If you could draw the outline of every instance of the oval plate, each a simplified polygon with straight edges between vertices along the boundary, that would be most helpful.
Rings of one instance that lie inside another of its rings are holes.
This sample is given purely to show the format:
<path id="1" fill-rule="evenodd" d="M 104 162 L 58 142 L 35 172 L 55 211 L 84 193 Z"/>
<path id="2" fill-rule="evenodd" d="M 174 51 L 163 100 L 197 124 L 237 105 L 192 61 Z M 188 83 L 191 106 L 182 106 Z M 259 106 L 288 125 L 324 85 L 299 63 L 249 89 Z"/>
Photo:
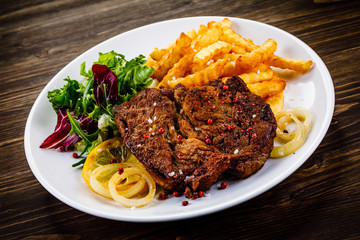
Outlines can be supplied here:
<path id="1" fill-rule="evenodd" d="M 164 21 L 135 29 L 116 36 L 92 48 L 76 58 L 60 71 L 46 86 L 35 101 L 27 120 L 24 139 L 26 156 L 31 170 L 42 186 L 58 199 L 72 207 L 90 214 L 108 219 L 137 222 L 151 222 L 175 220 L 194 217 L 212 213 L 234 206 L 261 194 L 282 181 L 296 170 L 308 159 L 318 146 L 324 137 L 330 124 L 334 108 L 334 89 L 331 77 L 325 65 L 318 55 L 308 46 L 296 37 L 284 31 L 266 24 L 254 21 L 236 18 L 229 18 L 233 23 L 233 29 L 244 37 L 253 40 L 255 44 L 260 45 L 269 38 L 273 38 L 278 44 L 276 54 L 283 57 L 302 59 L 306 60 L 311 59 L 314 63 L 313 69 L 305 74 L 289 75 L 279 72 L 282 78 L 289 80 L 285 92 L 285 109 L 292 107 L 301 106 L 310 110 L 313 118 L 313 125 L 304 144 L 295 154 L 279 159 L 269 159 L 260 171 L 246 179 L 232 182 L 228 182 L 228 188 L 220 191 L 215 184 L 205 197 L 191 201 L 187 207 L 180 205 L 185 197 L 171 197 L 164 201 L 160 201 L 156 198 L 146 207 L 135 209 L 125 208 L 113 201 L 94 194 L 83 181 L 80 168 L 72 168 L 71 165 L 75 162 L 70 153 L 40 149 L 40 144 L 53 130 L 56 124 L 56 116 L 47 98 L 47 91 L 64 86 L 63 79 L 67 77 L 80 80 L 80 64 L 86 60 L 87 70 L 98 57 L 98 52 L 107 52 L 113 50 L 124 55 L 128 60 L 141 54 L 148 56 L 155 47 L 163 48 L 178 38 L 181 32 L 187 32 L 192 29 L 198 30 L 199 24 L 206 24 L 210 21 L 220 21 L 225 17 L 194 17 Z"/>

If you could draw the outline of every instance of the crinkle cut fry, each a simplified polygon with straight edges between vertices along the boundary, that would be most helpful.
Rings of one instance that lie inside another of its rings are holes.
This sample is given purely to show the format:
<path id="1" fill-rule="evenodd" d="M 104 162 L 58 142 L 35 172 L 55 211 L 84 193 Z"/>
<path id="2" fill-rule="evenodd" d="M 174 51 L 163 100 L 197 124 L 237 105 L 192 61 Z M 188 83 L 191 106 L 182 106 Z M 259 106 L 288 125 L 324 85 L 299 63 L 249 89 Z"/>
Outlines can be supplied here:
<path id="1" fill-rule="evenodd" d="M 274 79 L 254 83 L 250 84 L 247 84 L 248 87 L 250 91 L 259 96 L 265 99 L 278 93 L 284 91 L 286 84 L 285 80 L 280 79 L 276 77 L 272 78 Z"/>
<path id="2" fill-rule="evenodd" d="M 274 75 L 274 72 L 270 69 L 266 71 L 259 71 L 259 73 L 253 72 L 240 74 L 239 77 L 243 79 L 246 84 L 249 84 L 264 81 L 272 79 Z"/>
<path id="3" fill-rule="evenodd" d="M 181 83 L 187 87 L 191 87 L 198 86 L 202 84 L 206 83 L 212 80 L 217 79 L 222 75 L 224 67 L 227 62 L 225 59 L 220 59 L 215 63 L 200 71 L 193 74 L 187 75 L 186 77 L 180 78 L 174 80 L 169 82 L 169 86 L 172 88 L 176 86 L 177 84 Z"/>
<path id="4" fill-rule="evenodd" d="M 218 41 L 208 46 L 203 48 L 198 52 L 195 55 L 193 59 L 193 63 L 191 67 L 191 73 L 194 73 L 203 69 L 207 67 L 210 63 L 214 62 L 213 57 L 217 55 L 221 55 L 229 53 L 232 47 L 232 45 L 228 43 L 220 41 Z"/>
<path id="5" fill-rule="evenodd" d="M 266 103 L 268 103 L 269 104 L 271 109 L 272 109 L 273 113 L 281 112 L 284 106 L 284 95 L 283 91 L 280 92 L 275 94 L 265 99 Z"/>
<path id="6" fill-rule="evenodd" d="M 264 62 L 266 60 L 272 55 L 273 55 L 276 50 L 277 46 L 277 43 L 272 39 L 268 39 L 263 45 L 258 48 L 257 48 L 250 52 L 244 54 L 239 57 L 236 62 L 236 66 L 239 71 L 239 72 L 248 71 L 248 70 L 253 68 L 259 64 Z"/>
<path id="7" fill-rule="evenodd" d="M 233 43 L 237 46 L 238 46 L 246 50 L 246 52 L 249 52 L 254 50 L 259 47 L 250 40 L 246 39 L 242 37 L 241 36 L 231 29 L 223 27 L 223 34 L 220 39 L 221 40 L 226 42 Z"/>
<path id="8" fill-rule="evenodd" d="M 185 34 L 181 33 L 180 37 L 177 39 L 175 45 L 171 48 L 169 52 L 163 56 L 159 62 L 154 66 L 155 70 L 151 76 L 161 81 L 166 74 L 173 66 L 185 53 L 190 46 L 191 42 L 191 38 Z"/>
<path id="9" fill-rule="evenodd" d="M 287 58 L 283 58 L 276 55 L 273 55 L 269 57 L 266 62 L 270 65 L 274 67 L 276 67 L 284 69 L 288 69 L 300 72 L 305 72 L 311 69 L 313 62 L 310 60 L 299 60 Z"/>

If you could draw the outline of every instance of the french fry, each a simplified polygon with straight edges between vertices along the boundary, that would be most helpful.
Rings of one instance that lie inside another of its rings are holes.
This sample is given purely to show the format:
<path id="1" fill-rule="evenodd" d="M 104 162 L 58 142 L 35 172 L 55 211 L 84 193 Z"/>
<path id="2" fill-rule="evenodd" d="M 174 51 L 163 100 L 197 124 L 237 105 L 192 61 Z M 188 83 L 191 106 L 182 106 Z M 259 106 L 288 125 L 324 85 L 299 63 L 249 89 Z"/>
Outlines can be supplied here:
<path id="1" fill-rule="evenodd" d="M 152 67 L 156 65 L 157 64 L 157 60 L 156 62 L 150 55 L 147 59 L 147 61 L 145 65 L 149 67 Z"/>
<path id="2" fill-rule="evenodd" d="M 241 47 L 236 45 L 232 45 L 231 52 L 235 53 L 236 54 L 245 54 L 246 52 L 246 50 L 245 49 Z"/>
<path id="3" fill-rule="evenodd" d="M 188 35 L 193 41 L 197 36 L 197 34 L 195 30 L 193 29 L 186 33 L 186 35 Z"/>
<path id="4" fill-rule="evenodd" d="M 222 41 L 228 42 L 229 43 L 233 43 L 238 46 L 244 49 L 248 52 L 255 50 L 258 46 L 254 44 L 251 40 L 246 39 L 242 37 L 234 31 L 231 29 L 226 28 L 224 29 L 223 30 L 223 34 L 220 39 Z"/>
<path id="5" fill-rule="evenodd" d="M 300 72 L 305 72 L 309 70 L 312 67 L 313 63 L 311 60 L 298 60 L 294 59 L 284 58 L 274 55 L 272 55 L 267 59 L 267 63 L 272 66 L 284 69 L 288 69 Z"/>
<path id="6" fill-rule="evenodd" d="M 236 61 L 240 56 L 240 54 L 230 53 L 226 53 L 228 54 L 222 54 L 214 56 L 214 61 L 216 61 L 219 59 L 224 59 L 228 61 L 224 67 L 224 71 L 222 76 L 229 77 L 234 75 L 238 75 L 241 73 L 237 70 L 236 65 Z"/>
<path id="7" fill-rule="evenodd" d="M 173 66 L 185 53 L 190 46 L 191 42 L 191 38 L 186 35 L 186 34 L 182 33 L 178 39 L 177 39 L 175 44 L 172 47 L 167 54 L 164 55 L 158 63 L 154 66 L 155 70 L 151 76 L 152 77 L 158 79 L 160 82 L 162 79 Z"/>
<path id="8" fill-rule="evenodd" d="M 198 32 L 197 37 L 200 36 L 201 37 L 203 35 L 205 35 L 203 34 L 209 30 L 209 28 L 208 27 L 204 25 L 200 25 L 199 28 Z"/>
<path id="9" fill-rule="evenodd" d="M 262 63 L 260 63 L 260 64 L 256 66 L 252 69 L 250 70 L 253 72 L 257 72 L 259 73 L 261 71 L 265 71 L 272 70 L 269 65 Z"/>
<path id="10" fill-rule="evenodd" d="M 245 71 L 252 68 L 268 59 L 276 50 L 277 46 L 277 43 L 272 39 L 268 39 L 263 45 L 250 52 L 244 54 L 237 60 L 236 65 L 240 72 L 241 71 Z"/>
<path id="11" fill-rule="evenodd" d="M 249 84 L 247 84 L 248 87 L 250 91 L 266 100 L 267 96 L 268 97 L 272 96 L 283 91 L 284 90 L 286 86 L 286 82 L 284 80 L 280 79 L 274 79 L 266 81 L 265 81 Z"/>
<path id="12" fill-rule="evenodd" d="M 208 46 L 203 48 L 198 52 L 194 56 L 192 68 L 191 72 L 193 73 L 199 71 L 200 71 L 205 68 L 213 62 L 215 62 L 211 59 L 216 55 L 220 55 L 228 53 L 231 49 L 231 45 L 227 43 L 220 41 L 218 41 Z"/>
<path id="13" fill-rule="evenodd" d="M 167 49 L 161 49 L 155 48 L 151 54 L 150 52 L 150 56 L 153 60 L 157 61 L 160 61 L 163 56 L 167 53 Z"/>
<path id="14" fill-rule="evenodd" d="M 222 25 L 220 26 L 226 28 L 231 29 L 232 27 L 232 23 L 228 18 L 224 18 L 221 22 L 218 23 L 214 21 L 211 21 L 206 25 L 210 28 L 214 26 L 215 25 Z"/>
<path id="15" fill-rule="evenodd" d="M 195 52 L 190 53 L 192 54 L 187 54 L 183 57 L 169 70 L 167 74 L 163 79 L 161 83 L 165 86 L 165 85 L 168 86 L 168 82 L 184 76 L 185 76 L 186 72 L 189 71 L 190 67 L 192 63 L 193 57 L 195 54 Z"/>
<path id="16" fill-rule="evenodd" d="M 264 81 L 270 80 L 273 78 L 274 74 L 274 72 L 270 69 L 266 71 L 253 72 L 249 73 L 244 73 L 238 76 L 243 79 L 246 84 L 250 84 L 259 82 Z"/>
<path id="17" fill-rule="evenodd" d="M 218 26 L 213 26 L 215 27 L 207 28 L 207 31 L 202 30 L 204 31 L 204 33 L 200 35 L 199 33 L 198 36 L 201 36 L 193 40 L 192 45 L 191 45 L 194 50 L 194 51 L 198 51 L 205 47 L 206 47 L 218 41 L 220 38 L 222 34 L 222 28 Z"/>
<path id="18" fill-rule="evenodd" d="M 223 75 L 221 76 L 225 76 L 229 77 L 234 75 L 238 75 L 238 73 L 235 65 L 235 61 L 227 61 L 227 62 L 224 67 Z"/>
<path id="19" fill-rule="evenodd" d="M 180 78 L 174 80 L 169 82 L 169 85 L 171 88 L 176 86 L 177 84 L 181 83 L 187 87 L 194 87 L 208 82 L 215 79 L 219 78 L 223 73 L 223 69 L 225 65 L 228 62 L 224 59 L 220 59 L 215 63 L 200 71 L 193 74 L 187 75 L 186 77 Z"/>
<path id="20" fill-rule="evenodd" d="M 194 57 L 194 58 L 193 62 L 196 64 L 202 64 L 207 62 L 213 58 L 216 54 L 217 55 L 225 54 L 231 51 L 232 45 L 228 43 L 220 41 L 218 41 L 208 46 L 201 49 Z"/>
<path id="21" fill-rule="evenodd" d="M 272 109 L 273 113 L 276 113 L 282 111 L 284 104 L 284 96 L 283 91 L 280 92 L 275 94 L 267 98 L 266 98 L 265 102 L 269 104 L 271 109 Z"/>
<path id="22" fill-rule="evenodd" d="M 220 23 L 221 25 L 227 28 L 231 29 L 232 27 L 232 23 L 228 18 L 224 18 Z"/>
<path id="23" fill-rule="evenodd" d="M 227 53 L 225 54 L 220 54 L 213 57 L 213 58 L 216 62 L 219 59 L 225 59 L 229 62 L 236 62 L 236 60 L 242 55 L 238 54 L 232 53 Z"/>

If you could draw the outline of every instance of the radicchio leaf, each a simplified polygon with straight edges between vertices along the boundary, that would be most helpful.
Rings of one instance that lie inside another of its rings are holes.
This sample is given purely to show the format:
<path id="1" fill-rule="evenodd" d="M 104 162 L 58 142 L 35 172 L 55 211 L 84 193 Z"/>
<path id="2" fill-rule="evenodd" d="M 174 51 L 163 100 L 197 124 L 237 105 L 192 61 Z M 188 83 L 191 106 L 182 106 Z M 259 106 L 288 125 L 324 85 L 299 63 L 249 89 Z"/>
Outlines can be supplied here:
<path id="1" fill-rule="evenodd" d="M 79 142 L 82 139 L 77 133 L 70 135 L 69 134 L 71 130 L 71 126 L 67 112 L 68 107 L 58 107 L 57 123 L 54 131 L 51 135 L 47 137 L 41 145 L 40 148 L 53 149 L 60 149 L 60 151 L 68 151 L 72 148 L 75 143 Z M 95 133 L 97 129 L 97 121 L 94 120 L 81 114 L 76 119 L 73 113 L 70 113 L 72 117 L 79 122 L 79 127 L 80 125 L 81 130 L 87 134 Z"/>
<path id="2" fill-rule="evenodd" d="M 106 95 L 106 99 L 111 103 L 115 103 L 117 101 L 118 93 L 118 83 L 116 74 L 111 71 L 106 65 L 94 64 L 92 67 L 92 69 L 94 77 L 94 81 L 93 85 L 94 89 L 94 95 L 96 99 L 97 104 L 100 105 L 104 102 L 104 92 L 103 88 L 99 87 L 99 85 L 104 84 L 105 86 Z"/>

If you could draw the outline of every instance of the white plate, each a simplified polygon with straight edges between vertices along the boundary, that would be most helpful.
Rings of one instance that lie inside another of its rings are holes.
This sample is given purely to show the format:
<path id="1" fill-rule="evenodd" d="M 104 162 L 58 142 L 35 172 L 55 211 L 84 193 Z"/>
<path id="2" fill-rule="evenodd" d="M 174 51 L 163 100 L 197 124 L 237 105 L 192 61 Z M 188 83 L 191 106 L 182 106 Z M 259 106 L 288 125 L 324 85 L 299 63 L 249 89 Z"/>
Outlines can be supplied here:
<path id="1" fill-rule="evenodd" d="M 31 169 L 38 180 L 50 193 L 63 202 L 74 208 L 93 215 L 109 219 L 138 222 L 151 222 L 184 219 L 211 213 L 234 206 L 261 194 L 285 179 L 304 163 L 311 155 L 319 145 L 327 131 L 332 117 L 334 106 L 334 90 L 331 77 L 326 67 L 320 58 L 310 47 L 294 36 L 282 30 L 259 22 L 236 18 L 229 18 L 233 23 L 233 29 L 244 37 L 253 39 L 254 43 L 260 45 L 269 38 L 273 38 L 278 44 L 277 55 L 284 57 L 300 59 L 311 59 L 314 63 L 314 68 L 304 75 L 282 76 L 290 80 L 285 91 L 285 108 L 300 106 L 310 109 L 313 119 L 313 125 L 304 144 L 296 153 L 281 159 L 269 159 L 261 170 L 247 179 L 230 183 L 226 190 L 218 190 L 215 184 L 206 197 L 195 200 L 190 200 L 190 204 L 184 208 L 181 204 L 185 197 L 176 198 L 172 197 L 164 201 L 154 200 L 148 206 L 138 209 L 131 209 L 125 208 L 111 200 L 103 198 L 93 193 L 86 185 L 82 178 L 81 169 L 70 167 L 76 161 L 71 157 L 71 153 L 63 153 L 58 151 L 39 149 L 40 144 L 52 132 L 56 123 L 56 115 L 47 99 L 47 91 L 64 86 L 63 79 L 69 76 L 73 79 L 81 79 L 79 72 L 81 63 L 86 61 L 88 69 L 98 56 L 98 52 L 105 52 L 114 50 L 125 55 L 127 60 L 141 54 L 147 56 L 156 47 L 163 48 L 173 41 L 183 32 L 198 28 L 200 24 L 205 24 L 210 21 L 221 21 L 224 17 L 197 17 L 171 20 L 157 23 L 135 29 L 112 38 L 90 49 L 75 59 L 59 72 L 45 87 L 33 105 L 27 121 L 24 138 L 26 155 Z"/>

